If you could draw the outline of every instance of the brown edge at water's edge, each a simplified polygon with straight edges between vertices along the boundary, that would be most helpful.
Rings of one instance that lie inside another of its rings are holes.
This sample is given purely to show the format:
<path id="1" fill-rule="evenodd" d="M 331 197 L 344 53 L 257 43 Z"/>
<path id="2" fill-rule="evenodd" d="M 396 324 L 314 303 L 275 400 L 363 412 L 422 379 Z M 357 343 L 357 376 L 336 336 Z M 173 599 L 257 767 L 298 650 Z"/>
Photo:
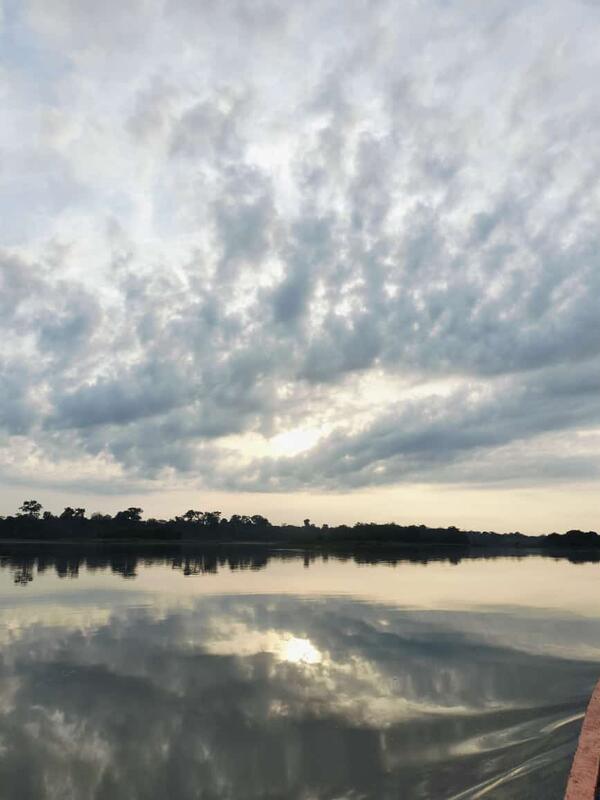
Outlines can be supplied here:
<path id="1" fill-rule="evenodd" d="M 598 789 L 600 765 L 600 680 L 596 685 L 588 706 L 582 726 L 577 749 L 573 762 L 565 795 L 565 800 L 596 800 Z"/>

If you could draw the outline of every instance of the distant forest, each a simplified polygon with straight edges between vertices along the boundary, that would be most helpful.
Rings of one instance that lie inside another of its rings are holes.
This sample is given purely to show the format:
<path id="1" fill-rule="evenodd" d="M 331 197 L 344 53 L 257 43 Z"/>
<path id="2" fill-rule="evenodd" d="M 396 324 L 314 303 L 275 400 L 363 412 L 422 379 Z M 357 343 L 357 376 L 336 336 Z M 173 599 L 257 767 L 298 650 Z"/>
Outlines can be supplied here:
<path id="1" fill-rule="evenodd" d="M 423 525 L 406 525 L 357 522 L 353 525 L 318 526 L 305 519 L 302 526 L 273 524 L 262 515 L 247 516 L 234 514 L 228 519 L 218 511 L 203 511 L 191 509 L 171 519 L 142 519 L 143 508 L 130 507 L 113 515 L 94 513 L 87 517 L 85 508 L 66 507 L 59 516 L 45 510 L 37 500 L 25 500 L 14 516 L 0 517 L 0 540 L 72 541 L 173 541 L 206 543 L 213 542 L 261 542 L 271 544 L 334 545 L 395 545 L 416 548 L 433 546 L 458 548 L 539 549 L 560 550 L 576 548 L 600 549 L 600 536 L 594 531 L 571 530 L 563 534 L 553 533 L 536 536 L 515 532 L 501 534 L 488 531 L 463 531 L 456 527 L 434 528 Z"/>

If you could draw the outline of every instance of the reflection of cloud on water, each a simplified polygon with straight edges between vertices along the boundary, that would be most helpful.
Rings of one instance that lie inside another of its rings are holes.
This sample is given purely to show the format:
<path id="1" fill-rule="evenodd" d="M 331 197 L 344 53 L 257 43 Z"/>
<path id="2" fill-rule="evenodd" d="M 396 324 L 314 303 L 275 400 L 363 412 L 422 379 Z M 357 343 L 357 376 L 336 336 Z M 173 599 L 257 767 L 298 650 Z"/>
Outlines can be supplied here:
<path id="1" fill-rule="evenodd" d="M 0 613 L 0 646 L 7 649 L 12 642 L 18 641 L 30 629 L 45 629 L 49 628 L 62 629 L 69 631 L 77 630 L 92 632 L 102 625 L 108 624 L 112 615 L 109 609 L 95 608 L 79 609 L 53 605 L 49 606 L 35 606 L 21 610 L 17 613 L 13 610 L 8 610 Z"/>
<path id="2" fill-rule="evenodd" d="M 286 627 L 295 625 L 294 615 L 284 611 L 293 604 L 283 598 L 277 610 L 270 604 L 260 609 L 263 613 L 244 623 L 235 615 L 242 610 L 229 603 L 229 614 L 211 616 L 206 627 L 201 632 L 197 630 L 195 617 L 187 621 L 185 636 L 188 643 L 196 642 L 204 651 L 217 655 L 253 657 L 262 654 L 272 654 L 271 674 L 288 683 L 288 703 L 277 702 L 276 708 L 280 714 L 292 715 L 296 706 L 290 702 L 293 687 L 301 687 L 300 714 L 304 713 L 307 701 L 358 724 L 382 726 L 427 713 L 476 713 L 478 709 L 473 707 L 462 697 L 460 701 L 439 691 L 423 693 L 420 684 L 416 692 L 412 678 L 407 679 L 394 651 L 391 664 L 374 660 L 370 654 L 371 641 L 358 642 L 353 632 L 345 648 L 330 646 L 337 635 L 335 628 L 339 618 L 335 611 L 336 601 L 330 601 L 331 608 L 325 612 L 323 604 L 295 603 L 303 612 L 302 625 L 294 634 Z M 311 628 L 316 639 L 306 638 L 305 630 Z M 318 619 L 325 613 L 329 618 L 326 623 Z M 249 612 L 246 607 L 242 614 L 247 617 Z M 408 660 L 403 666 L 413 668 Z M 343 622 L 348 632 L 348 619 Z M 275 627 L 260 628 L 269 624 Z M 392 651 L 396 643 L 391 641 Z"/>
<path id="3" fill-rule="evenodd" d="M 312 665 L 321 663 L 323 659 L 322 655 L 319 651 L 308 639 L 291 636 L 284 637 L 284 639 L 280 648 L 279 655 L 282 660 L 292 663 Z"/>
<path id="4" fill-rule="evenodd" d="M 577 718 L 596 673 L 595 665 L 556 657 L 553 653 L 516 651 L 505 645 L 507 616 L 489 613 L 484 636 L 477 615 L 460 612 L 410 612 L 338 599 L 324 601 L 269 597 L 204 597 L 185 610 L 116 609 L 110 620 L 98 619 L 94 627 L 84 628 L 73 618 L 73 626 L 24 626 L 1 652 L 0 690 L 8 700 L 0 708 L 0 784 L 10 787 L 6 800 L 71 796 L 101 800 L 177 798 L 306 798 L 362 797 L 378 799 L 458 796 L 476 785 L 490 785 L 525 763 L 543 764 L 535 780 L 562 779 L 574 741 Z M 503 777 L 493 798 L 524 798 L 528 772 L 517 772 L 513 781 Z M 522 632 L 535 623 L 553 627 L 557 641 L 577 635 L 562 624 L 537 616 L 512 619 Z M 593 628 L 577 629 L 581 635 L 590 636 Z"/>

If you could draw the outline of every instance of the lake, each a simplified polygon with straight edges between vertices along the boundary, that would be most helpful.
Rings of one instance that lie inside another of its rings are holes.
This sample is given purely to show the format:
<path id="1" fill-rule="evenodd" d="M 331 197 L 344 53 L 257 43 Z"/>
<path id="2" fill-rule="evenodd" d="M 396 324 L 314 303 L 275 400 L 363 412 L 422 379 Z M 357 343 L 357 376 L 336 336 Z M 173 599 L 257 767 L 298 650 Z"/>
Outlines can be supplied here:
<path id="1" fill-rule="evenodd" d="M 436 800 L 562 798 L 586 703 L 600 672 L 600 565 L 534 556 L 519 558 L 449 558 L 445 555 L 362 553 L 356 558 L 245 546 L 228 548 L 142 547 L 85 547 L 0 545 L 0 783 L 2 800 L 120 800 L 209 799 L 378 800 L 432 798 Z"/>

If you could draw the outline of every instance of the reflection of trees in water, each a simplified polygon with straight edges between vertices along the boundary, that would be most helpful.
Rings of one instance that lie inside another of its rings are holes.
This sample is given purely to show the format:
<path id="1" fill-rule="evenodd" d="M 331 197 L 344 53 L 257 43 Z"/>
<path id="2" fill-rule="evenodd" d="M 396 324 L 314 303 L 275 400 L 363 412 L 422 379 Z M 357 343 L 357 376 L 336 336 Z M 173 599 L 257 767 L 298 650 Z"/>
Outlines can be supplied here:
<path id="1" fill-rule="evenodd" d="M 37 575 L 52 569 L 59 578 L 77 578 L 82 569 L 92 572 L 106 569 L 125 578 L 135 578 L 140 564 L 144 566 L 168 566 L 188 576 L 210 573 L 215 575 L 220 569 L 241 570 L 259 570 L 265 568 L 272 557 L 283 559 L 296 558 L 298 554 L 269 552 L 267 548 L 211 548 L 187 553 L 184 548 L 139 548 L 113 547 L 71 548 L 64 546 L 17 545 L 3 548 L 0 558 L 0 569 L 8 569 L 13 573 L 15 583 L 26 585 Z"/>
<path id="2" fill-rule="evenodd" d="M 267 545 L 206 545 L 202 546 L 169 544 L 153 545 L 116 545 L 104 544 L 90 545 L 19 543 L 2 545 L 0 552 L 0 569 L 11 570 L 15 583 L 27 586 L 36 576 L 52 569 L 59 578 L 77 578 L 82 569 L 89 571 L 108 570 L 125 578 L 136 578 L 138 566 L 167 566 L 188 576 L 215 574 L 220 570 L 263 570 L 271 560 L 288 561 L 301 559 L 306 569 L 317 561 L 324 562 L 330 559 L 343 562 L 350 561 L 362 565 L 415 563 L 426 564 L 432 561 L 445 561 L 455 565 L 464 560 L 503 558 L 523 559 L 529 556 L 518 551 L 512 552 L 461 553 L 452 548 L 440 548 L 352 547 L 278 549 Z M 565 558 L 574 563 L 600 562 L 600 555 L 591 551 L 561 555 L 549 554 L 545 557 L 556 559 Z"/>
<path id="3" fill-rule="evenodd" d="M 35 564 L 36 563 L 35 559 L 18 560 L 18 559 L 14 561 L 16 562 L 9 564 L 13 571 L 14 579 L 14 583 L 25 585 L 33 581 Z M 1 566 L 6 567 L 5 559 L 2 559 Z"/>

